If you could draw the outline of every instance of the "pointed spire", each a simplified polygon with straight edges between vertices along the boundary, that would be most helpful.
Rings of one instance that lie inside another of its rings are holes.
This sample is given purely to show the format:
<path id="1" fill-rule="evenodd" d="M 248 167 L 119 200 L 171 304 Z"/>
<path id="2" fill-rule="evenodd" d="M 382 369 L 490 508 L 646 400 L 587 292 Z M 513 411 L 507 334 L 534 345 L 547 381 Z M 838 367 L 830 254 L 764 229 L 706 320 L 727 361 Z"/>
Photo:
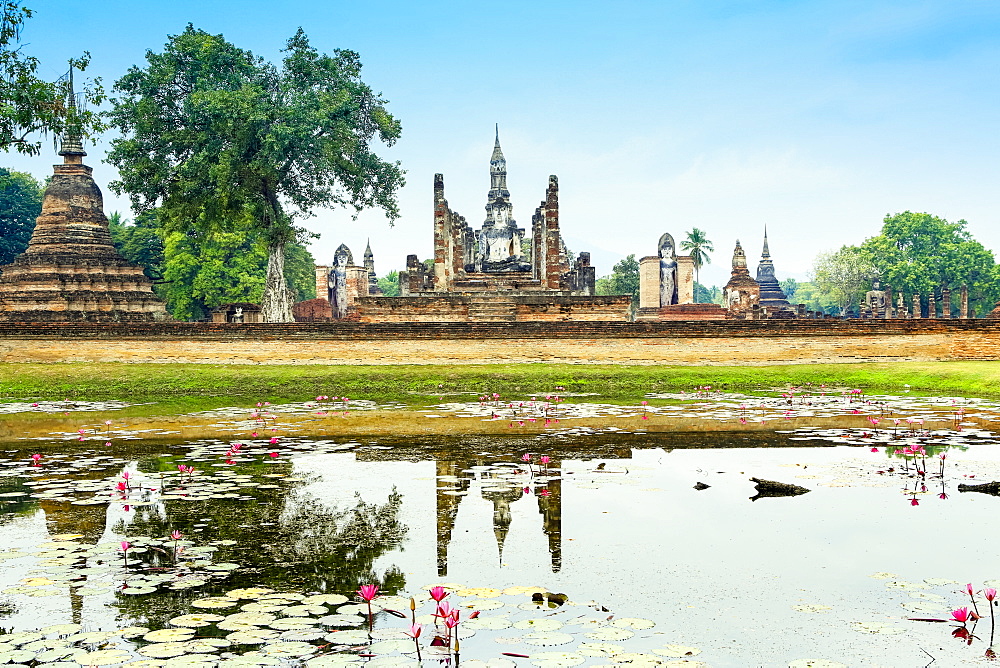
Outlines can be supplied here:
<path id="1" fill-rule="evenodd" d="M 499 161 L 504 161 L 504 158 L 499 141 L 498 124 L 496 124 L 496 128 L 495 143 L 492 155 L 491 156 L 491 164 L 495 165 Z"/>
<path id="2" fill-rule="evenodd" d="M 83 147 L 81 134 L 77 116 L 76 98 L 73 83 L 73 67 L 71 62 L 68 78 L 69 87 L 67 122 L 66 129 L 61 142 L 61 149 L 57 155 L 64 156 L 65 164 L 82 163 L 82 157 L 87 155 Z"/>
<path id="3" fill-rule="evenodd" d="M 364 253 L 365 258 L 372 257 L 374 256 L 370 247 L 370 237 L 367 241 L 366 249 Z"/>
<path id="4" fill-rule="evenodd" d="M 762 255 L 762 259 L 769 259 L 770 257 L 768 244 L 767 229 L 765 223 L 764 230 L 764 238 Z"/>

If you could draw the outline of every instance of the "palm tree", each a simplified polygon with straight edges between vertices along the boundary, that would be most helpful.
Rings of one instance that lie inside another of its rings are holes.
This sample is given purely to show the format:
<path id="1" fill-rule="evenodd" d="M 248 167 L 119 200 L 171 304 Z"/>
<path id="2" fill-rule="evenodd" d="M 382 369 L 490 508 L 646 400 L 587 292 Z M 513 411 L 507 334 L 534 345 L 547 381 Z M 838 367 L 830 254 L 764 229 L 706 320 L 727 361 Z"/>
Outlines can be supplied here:
<path id="1" fill-rule="evenodd" d="M 714 247 L 711 241 L 707 237 L 704 231 L 696 227 L 687 233 L 686 238 L 680 243 L 682 250 L 687 251 L 692 259 L 696 274 L 695 283 L 699 284 L 699 272 L 702 265 L 712 262 L 707 252 L 714 252 Z"/>

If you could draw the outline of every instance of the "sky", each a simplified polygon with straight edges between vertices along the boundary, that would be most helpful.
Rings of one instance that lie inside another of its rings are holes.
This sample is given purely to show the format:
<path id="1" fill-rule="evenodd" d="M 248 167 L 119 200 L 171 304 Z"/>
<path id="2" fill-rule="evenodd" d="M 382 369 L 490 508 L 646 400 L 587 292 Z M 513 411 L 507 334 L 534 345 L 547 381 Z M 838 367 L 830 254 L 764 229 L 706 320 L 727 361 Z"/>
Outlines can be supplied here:
<path id="1" fill-rule="evenodd" d="M 389 101 L 388 110 L 402 122 L 402 137 L 394 146 L 377 148 L 382 158 L 401 162 L 408 182 L 399 193 L 401 216 L 391 227 L 383 213 L 318 210 L 301 224 L 319 235 L 309 246 L 318 263 L 330 263 L 337 245 L 347 243 L 358 261 L 370 238 L 378 274 L 405 267 L 406 254 L 432 257 L 432 175 L 443 172 L 448 203 L 478 228 L 484 219 L 495 124 L 499 125 L 515 219 L 528 230 L 534 208 L 542 201 L 549 173 L 560 177 L 560 228 L 572 252 L 590 251 L 599 276 L 626 255 L 655 255 L 658 237 L 666 231 L 679 240 L 697 226 L 716 247 L 700 276 L 704 284 L 726 284 L 735 240 L 740 239 L 754 268 L 766 225 L 778 277 L 806 280 L 816 255 L 877 235 L 885 215 L 908 210 L 968 221 L 971 234 L 996 253 L 1000 248 L 1000 5 L 992 1 L 775 0 L 521 1 L 490 2 L 287 0 L 206 0 L 67 2 L 63 0 L 24 0 L 35 12 L 22 33 L 23 50 L 41 60 L 40 75 L 53 79 L 64 73 L 66 60 L 89 50 L 93 61 L 84 76 L 101 77 L 107 87 L 190 23 L 275 62 L 286 40 L 301 26 L 317 50 L 350 49 L 361 54 L 363 79 Z M 108 211 L 129 212 L 129 202 L 106 188 L 117 172 L 103 161 L 109 135 L 87 150 Z M 49 141 L 40 157 L 26 158 L 10 152 L 0 165 L 46 177 L 57 159 Z"/>

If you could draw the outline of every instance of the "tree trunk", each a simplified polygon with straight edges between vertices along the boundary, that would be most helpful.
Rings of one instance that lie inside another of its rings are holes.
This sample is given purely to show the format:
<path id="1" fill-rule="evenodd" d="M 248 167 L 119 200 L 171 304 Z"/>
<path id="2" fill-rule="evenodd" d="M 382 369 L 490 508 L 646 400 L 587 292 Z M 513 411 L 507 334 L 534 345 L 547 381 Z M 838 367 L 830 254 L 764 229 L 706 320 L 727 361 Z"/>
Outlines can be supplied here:
<path id="1" fill-rule="evenodd" d="M 268 244 L 268 259 L 265 284 L 262 302 L 261 318 L 263 322 L 280 323 L 294 321 L 292 310 L 292 295 L 284 276 L 285 242 L 276 242 Z"/>

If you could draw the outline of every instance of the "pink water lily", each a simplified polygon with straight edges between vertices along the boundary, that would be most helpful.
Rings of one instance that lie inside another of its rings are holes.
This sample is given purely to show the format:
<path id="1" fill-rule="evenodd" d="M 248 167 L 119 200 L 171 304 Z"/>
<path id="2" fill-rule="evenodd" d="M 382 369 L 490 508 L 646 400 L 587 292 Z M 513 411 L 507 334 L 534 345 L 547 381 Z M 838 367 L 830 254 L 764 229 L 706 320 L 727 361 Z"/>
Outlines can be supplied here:
<path id="1" fill-rule="evenodd" d="M 370 602 L 377 596 L 379 589 L 378 585 L 362 585 L 356 593 L 366 602 Z"/>
<path id="2" fill-rule="evenodd" d="M 954 620 L 964 624 L 972 618 L 972 614 L 968 607 L 962 607 L 952 611 L 951 613 Z"/>
<path id="3" fill-rule="evenodd" d="M 525 462 L 530 462 L 532 458 L 531 454 L 527 453 L 525 453 L 521 456 L 521 460 Z"/>
<path id="4" fill-rule="evenodd" d="M 448 592 L 444 588 L 440 586 L 435 586 L 429 590 L 429 594 L 433 600 L 440 603 L 447 595 L 448 597 Z"/>
<path id="5" fill-rule="evenodd" d="M 404 631 L 404 633 L 415 640 L 421 636 L 422 630 L 422 626 L 418 624 L 414 624 L 410 626 L 409 631 Z"/>
<path id="6" fill-rule="evenodd" d="M 179 530 L 175 530 L 171 532 L 170 537 L 172 540 L 176 541 L 181 539 L 183 535 Z"/>
<path id="7" fill-rule="evenodd" d="M 997 592 L 996 588 L 987 588 L 982 591 L 986 599 L 991 602 L 996 598 Z"/>

